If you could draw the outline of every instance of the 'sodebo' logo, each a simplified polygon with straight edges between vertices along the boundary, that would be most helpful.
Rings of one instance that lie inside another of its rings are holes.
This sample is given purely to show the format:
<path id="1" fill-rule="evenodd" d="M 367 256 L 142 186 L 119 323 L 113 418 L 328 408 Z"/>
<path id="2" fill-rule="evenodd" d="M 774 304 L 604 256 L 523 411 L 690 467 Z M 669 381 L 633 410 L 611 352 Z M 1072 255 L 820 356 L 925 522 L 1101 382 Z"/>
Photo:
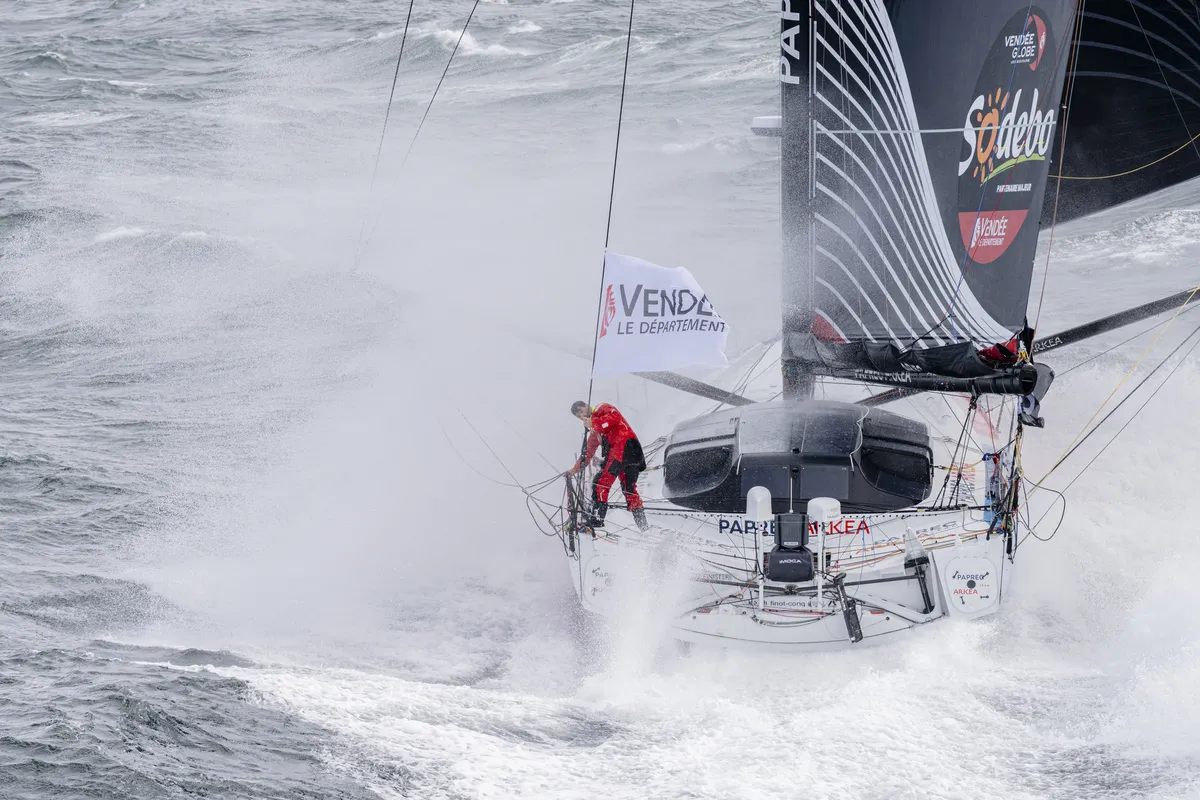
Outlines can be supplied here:
<path id="1" fill-rule="evenodd" d="M 1051 146 L 1056 112 L 1051 108 L 1043 112 L 1039 107 L 1039 88 L 1034 87 L 1027 110 L 1021 108 L 1023 90 L 1018 88 L 1012 96 L 998 87 L 995 92 L 976 97 L 969 110 L 964 127 L 964 136 L 974 152 L 958 165 L 960 177 L 970 168 L 972 177 L 976 177 L 981 184 L 1025 161 L 1044 160 Z"/>

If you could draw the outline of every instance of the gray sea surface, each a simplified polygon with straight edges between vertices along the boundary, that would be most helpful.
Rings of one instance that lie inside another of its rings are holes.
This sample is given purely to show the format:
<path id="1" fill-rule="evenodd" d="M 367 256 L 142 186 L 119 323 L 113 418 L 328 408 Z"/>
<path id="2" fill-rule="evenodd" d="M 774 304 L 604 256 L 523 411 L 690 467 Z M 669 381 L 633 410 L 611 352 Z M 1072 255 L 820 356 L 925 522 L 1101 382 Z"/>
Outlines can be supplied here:
<path id="1" fill-rule="evenodd" d="M 805 658 L 714 652 L 675 656 L 647 613 L 607 629 L 579 616 L 559 543 L 538 535 L 517 489 L 569 466 L 579 427 L 564 410 L 586 391 L 629 7 L 609 0 L 482 1 L 417 139 L 414 135 L 472 4 L 469 0 L 416 0 L 378 167 L 373 170 L 408 4 L 360 0 L 6 0 L 0 7 L 0 742 L 0 798 L 684 798 L 793 797 L 1200 798 L 1200 595 L 1193 577 L 1200 541 L 1185 504 L 1194 494 L 1200 380 L 1190 359 L 1070 491 L 1066 520 L 1049 543 L 1027 542 L 1016 601 L 997 619 L 924 631 L 890 648 Z M 612 249 L 692 270 L 731 324 L 734 354 L 772 336 L 779 327 L 778 143 L 750 135 L 749 119 L 777 109 L 777 3 L 734 0 L 637 4 L 610 241 Z M 1200 224 L 1195 186 L 1184 186 L 1120 212 L 1067 225 L 1042 247 L 1034 295 L 1048 266 L 1045 332 L 1197 284 Z M 1040 478 L 1126 372 L 1132 386 L 1196 324 L 1184 316 L 1139 360 L 1155 332 L 1061 376 L 1045 406 L 1049 429 L 1031 434 L 1026 471 Z M 597 382 L 597 395 L 618 402 L 649 439 L 694 411 L 694 401 L 629 377 Z M 1057 357 L 1060 373 L 1122 340 L 1122 334 Z M 1049 485 L 1062 488 L 1109 437 L 1099 435 Z M 1060 511 L 1046 492 L 1029 506 L 1051 531 Z"/>

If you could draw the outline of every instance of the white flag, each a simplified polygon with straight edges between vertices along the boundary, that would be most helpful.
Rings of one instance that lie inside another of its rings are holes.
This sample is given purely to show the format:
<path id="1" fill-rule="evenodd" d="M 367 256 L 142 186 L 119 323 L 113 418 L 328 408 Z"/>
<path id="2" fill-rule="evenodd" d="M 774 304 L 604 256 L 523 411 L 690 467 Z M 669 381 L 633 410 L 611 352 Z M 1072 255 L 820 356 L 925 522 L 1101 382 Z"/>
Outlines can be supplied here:
<path id="1" fill-rule="evenodd" d="M 721 367 L 728 364 L 724 354 L 727 335 L 727 326 L 692 275 L 684 268 L 665 268 L 637 258 L 606 252 L 605 259 L 601 314 L 592 375 L 612 375 L 630 372 L 664 371 L 688 366 Z"/>

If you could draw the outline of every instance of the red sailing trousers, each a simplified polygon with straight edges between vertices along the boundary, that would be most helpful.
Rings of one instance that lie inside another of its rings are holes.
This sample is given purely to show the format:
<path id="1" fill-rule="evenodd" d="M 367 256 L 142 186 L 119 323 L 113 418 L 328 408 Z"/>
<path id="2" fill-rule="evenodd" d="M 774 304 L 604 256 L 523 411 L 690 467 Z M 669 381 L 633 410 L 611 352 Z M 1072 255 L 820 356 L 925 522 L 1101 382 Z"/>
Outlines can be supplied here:
<path id="1" fill-rule="evenodd" d="M 610 491 L 614 482 L 619 478 L 628 507 L 631 511 L 641 509 L 644 505 L 636 486 L 636 481 L 645 464 L 640 443 L 635 437 L 625 441 L 620 452 L 614 448 L 610 453 L 604 469 L 596 476 L 594 483 L 594 499 L 599 504 L 607 504 Z"/>

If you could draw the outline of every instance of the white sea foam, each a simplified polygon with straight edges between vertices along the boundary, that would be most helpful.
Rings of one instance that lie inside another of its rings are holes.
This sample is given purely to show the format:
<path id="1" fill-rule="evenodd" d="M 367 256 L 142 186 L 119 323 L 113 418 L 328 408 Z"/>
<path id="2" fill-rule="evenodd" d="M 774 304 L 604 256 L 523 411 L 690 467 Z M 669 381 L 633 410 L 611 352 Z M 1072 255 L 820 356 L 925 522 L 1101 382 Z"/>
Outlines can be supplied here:
<path id="1" fill-rule="evenodd" d="M 42 126 L 60 128 L 99 125 L 130 118 L 127 114 L 101 112 L 97 111 L 85 111 L 67 112 L 42 112 L 29 115 L 26 120 Z"/>
<path id="2" fill-rule="evenodd" d="M 1048 545 L 1030 540 L 1022 547 L 1014 601 L 998 618 L 970 623 L 945 622 L 873 649 L 807 657 L 744 654 L 698 649 L 685 659 L 669 654 L 662 600 L 630 595 L 624 622 L 580 640 L 567 625 L 542 623 L 544 595 L 478 595 L 438 621 L 445 664 L 474 660 L 466 632 L 486 603 L 489 619 L 525 620 L 505 650 L 504 666 L 481 680 L 449 685 L 368 671 L 319 668 L 275 668 L 224 670 L 249 684 L 261 702 L 335 731 L 326 763 L 348 774 L 368 774 L 367 764 L 404 764 L 422 797 L 737 798 L 790 795 L 800 785 L 809 796 L 834 798 L 961 797 L 965 785 L 974 797 L 1032 800 L 1049 796 L 1096 796 L 1096 759 L 1113 785 L 1142 785 L 1147 767 L 1139 758 L 1195 759 L 1197 738 L 1194 651 L 1200 640 L 1200 617 L 1176 599 L 1200 550 L 1200 539 L 1179 517 L 1173 500 L 1190 495 L 1195 459 L 1188 448 L 1163 448 L 1156 442 L 1157 418 L 1168 419 L 1181 442 L 1200 437 L 1200 423 L 1190 411 L 1200 399 L 1200 373 L 1188 365 L 1072 490 L 1071 512 L 1063 528 Z M 1055 425 L 1027 439 L 1026 469 L 1039 478 L 1132 362 L 1119 354 L 1062 378 L 1043 408 Z M 1160 764 L 1146 797 L 1185 797 L 1196 780 L 1188 771 Z M 1049 481 L 1061 489 L 1114 432 L 1108 429 Z M 1064 278 L 1088 266 L 1081 255 L 1058 262 Z M 1035 494 L 1028 510 L 1035 519 L 1049 504 L 1050 496 Z M 1163 339 L 1160 355 L 1190 328 L 1190 323 Z M 560 585 L 564 577 L 548 574 L 537 581 Z M 1067 367 L 1076 357 L 1063 352 L 1055 362 Z"/>
<path id="3" fill-rule="evenodd" d="M 700 79 L 706 82 L 728 82 L 746 80 L 758 80 L 775 74 L 778 69 L 778 58 L 773 56 L 758 56 L 760 57 L 749 58 L 739 64 L 709 72 Z"/>
<path id="4" fill-rule="evenodd" d="M 283 99 L 306 112 L 305 126 L 282 126 L 255 104 L 305 83 L 289 61 L 280 87 L 238 86 L 245 107 L 219 113 L 218 157 L 181 139 L 161 144 L 167 156 L 187 156 L 187 177 L 169 181 L 146 163 L 141 141 L 100 170 L 91 162 L 48 179 L 71 202 L 130 224 L 99 234 L 95 242 L 149 239 L 139 258 L 77 264 L 60 273 L 57 258 L 32 263 L 14 287 L 44 266 L 47 282 L 110 315 L 147 305 L 139 281 L 178 298 L 161 315 L 194 324 L 190 303 L 206 302 L 222 321 L 163 357 L 172 365 L 203 355 L 242 383 L 199 379 L 167 389 L 211 398 L 211 406 L 172 405 L 172 423 L 218 439 L 225 421 L 243 413 L 254 422 L 253 438 L 164 452 L 163 482 L 146 493 L 179 514 L 145 536 L 169 552 L 121 561 L 118 571 L 154 562 L 137 576 L 185 612 L 140 635 L 147 641 L 234 647 L 260 663 L 254 667 L 171 667 L 244 680 L 248 699 L 330 731 L 318 758 L 385 797 L 710 798 L 1035 798 L 1195 796 L 1199 703 L 1193 570 L 1200 542 L 1185 503 L 1194 493 L 1200 376 L 1187 364 L 1070 491 L 1068 520 L 1049 544 L 1028 540 L 1021 549 L 1013 603 L 995 620 L 937 624 L 882 648 L 816 657 L 755 656 L 699 649 L 681 659 L 666 640 L 662 597 L 630 594 L 624 619 L 606 629 L 576 615 L 560 545 L 535 535 L 518 491 L 494 487 L 471 470 L 510 482 L 454 408 L 460 406 L 522 480 L 554 473 L 532 450 L 565 460 L 579 433 L 561 410 L 587 382 L 586 362 L 502 339 L 471 302 L 570 342 L 588 340 L 594 273 L 587 271 L 609 186 L 611 114 L 593 105 L 509 104 L 503 114 L 530 113 L 529 142 L 480 139 L 498 120 L 483 103 L 458 119 L 413 158 L 387 198 L 386 240 L 362 268 L 417 293 L 415 302 L 394 302 L 387 285 L 340 282 L 289 295 L 278 307 L 239 316 L 284 294 L 270 276 L 305 267 L 339 275 L 359 226 L 364 177 L 379 130 L 319 105 L 321 91 Z M 707 90 L 662 110 L 652 82 L 635 87 L 642 107 L 623 145 L 613 240 L 666 253 L 717 249 L 705 267 L 746 320 L 777 328 L 776 274 L 750 273 L 754 251 L 770 262 L 777 248 L 775 174 L 748 188 L 668 169 L 690 159 L 657 156 L 673 118 L 715 109 L 733 119 L 667 148 L 681 153 L 742 136 L 751 105 L 775 102 L 775 82 L 744 82 L 729 107 L 706 106 Z M 1096 222 L 1101 233 L 1058 232 L 1043 330 L 1050 332 L 1194 284 L 1200 222 L 1176 211 L 1137 223 Z M 1135 361 L 1140 348 L 1111 354 L 1060 378 L 1043 404 L 1049 427 L 1026 436 L 1026 469 L 1039 479 Z M 631 380 L 598 384 L 597 394 L 639 410 L 651 436 L 705 403 Z M 329 351 L 305 310 L 339 329 L 379 312 L 403 332 L 351 357 Z M 275 243 L 284 255 L 251 265 L 223 251 L 212 265 L 172 241 L 250 241 Z M 604 59 L 615 81 L 623 38 L 587 34 L 562 50 L 562 60 Z M 366 387 L 360 396 L 296 379 L 329 366 Z M 585 85 L 569 69 L 529 73 L 527 93 Z M 705 57 L 688 72 L 719 82 L 755 77 L 756 60 L 714 70 Z M 1117 428 L 1110 425 L 1049 480 L 1061 489 Z M 497 93 L 527 75 L 516 70 L 499 80 L 483 75 L 472 91 Z M 656 203 L 716 223 L 693 228 L 653 211 Z M 1163 354 L 1196 322 L 1184 315 L 1151 354 Z M 567 140 L 571 122 L 603 135 L 603 146 Z M 460 54 L 510 55 L 468 34 Z M 208 468 L 199 486 L 179 489 L 173 471 Z M 331 94 L 353 96 L 363 65 L 353 62 L 350 83 Z M 460 31 L 425 30 L 448 50 Z M 1063 369 L 1085 356 L 1064 350 L 1052 362 Z M 1028 509 L 1036 519 L 1051 500 L 1039 491 Z M 247 354 L 265 348 L 271 360 L 244 368 Z M 1128 390 L 1156 363 L 1149 357 L 1124 386 Z M 412 792 L 382 767 L 413 776 Z M 243 448 L 255 451 L 253 469 L 237 462 Z M 448 450 L 440 422 L 468 462 Z"/>
<path id="5" fill-rule="evenodd" d="M 144 91 L 155 86 L 154 83 L 140 81 L 118 80 L 106 80 L 106 83 L 115 87 L 126 88 L 132 88 L 138 91 Z"/>
<path id="6" fill-rule="evenodd" d="M 401 26 L 396 28 L 377 32 L 370 38 L 377 40 L 387 40 L 402 35 L 405 27 Z M 357 41 L 356 39 L 352 38 L 346 41 Z"/>
<path id="7" fill-rule="evenodd" d="M 625 41 L 623 36 L 601 36 L 597 35 L 580 42 L 569 45 L 562 50 L 559 59 L 559 63 L 567 63 L 582 59 L 611 47 L 616 43 Z"/>
<path id="8" fill-rule="evenodd" d="M 97 244 L 123 239 L 134 238 L 144 236 L 147 232 L 145 229 L 133 226 L 122 226 L 113 230 L 96 235 L 93 241 Z"/>
<path id="9" fill-rule="evenodd" d="M 461 43 L 458 50 L 459 54 L 500 56 L 517 55 L 528 55 L 525 51 L 494 43 L 485 45 L 481 44 L 470 31 L 463 33 L 461 29 L 445 29 L 437 28 L 423 34 L 434 38 L 445 47 L 453 48 L 461 36 Z"/>

